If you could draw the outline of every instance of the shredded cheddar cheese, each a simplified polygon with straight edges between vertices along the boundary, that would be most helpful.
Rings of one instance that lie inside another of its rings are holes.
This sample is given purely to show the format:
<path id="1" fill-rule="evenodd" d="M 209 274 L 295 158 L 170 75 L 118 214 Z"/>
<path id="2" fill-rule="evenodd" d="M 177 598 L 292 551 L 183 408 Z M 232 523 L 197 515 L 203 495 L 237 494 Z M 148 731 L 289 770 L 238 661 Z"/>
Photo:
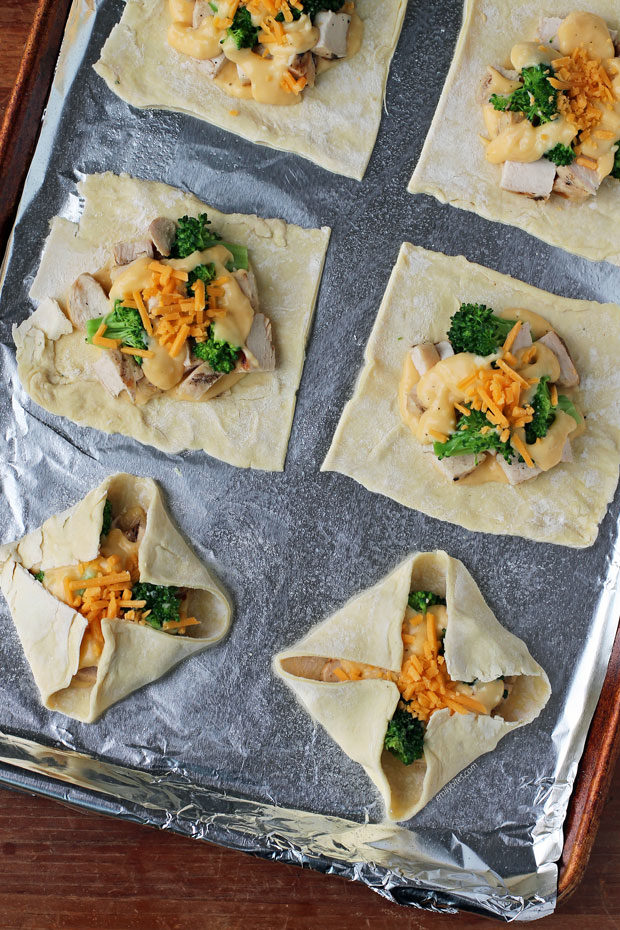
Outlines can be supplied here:
<path id="1" fill-rule="evenodd" d="M 553 66 L 556 77 L 556 83 L 550 82 L 555 86 L 559 85 L 563 93 L 558 95 L 558 110 L 580 132 L 580 141 L 586 141 L 603 117 L 603 107 L 613 107 L 616 101 L 611 80 L 601 60 L 591 58 L 584 46 L 579 46 L 569 55 L 553 60 Z"/>

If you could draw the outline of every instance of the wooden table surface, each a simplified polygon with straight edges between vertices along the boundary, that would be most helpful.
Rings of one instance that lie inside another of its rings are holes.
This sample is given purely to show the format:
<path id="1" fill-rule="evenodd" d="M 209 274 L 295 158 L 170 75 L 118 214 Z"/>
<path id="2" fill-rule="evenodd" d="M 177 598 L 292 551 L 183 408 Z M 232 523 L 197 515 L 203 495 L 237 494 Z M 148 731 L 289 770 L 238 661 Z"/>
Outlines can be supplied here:
<path id="1" fill-rule="evenodd" d="M 392 906 L 365 887 L 290 866 L 265 861 L 170 834 L 104 817 L 78 812 L 55 802 L 4 790 L 0 792 L 0 930 L 191 930 L 345 930 L 413 928 L 417 930 L 468 930 L 490 926 L 486 919 L 464 915 L 451 917 Z M 549 930 L 620 930 L 620 765 L 616 772 L 585 880 L 576 893 L 542 924 Z M 37 0 L 0 0 L 0 118 L 4 112 Z"/>

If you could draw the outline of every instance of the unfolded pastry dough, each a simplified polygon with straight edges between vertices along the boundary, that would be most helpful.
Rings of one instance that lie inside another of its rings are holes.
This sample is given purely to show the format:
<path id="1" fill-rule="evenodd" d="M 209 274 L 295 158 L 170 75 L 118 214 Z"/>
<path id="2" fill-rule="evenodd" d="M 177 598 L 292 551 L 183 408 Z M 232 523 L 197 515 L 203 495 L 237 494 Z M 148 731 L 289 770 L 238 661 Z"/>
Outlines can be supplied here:
<path id="1" fill-rule="evenodd" d="M 513 535 L 575 547 L 591 546 L 617 484 L 620 453 L 620 306 L 562 298 L 458 257 L 450 257 L 403 243 L 365 352 L 365 362 L 352 397 L 345 407 L 322 469 L 343 472 L 368 488 L 433 517 L 482 532 Z M 415 343 L 445 340 L 451 315 L 466 302 L 483 303 L 495 309 L 524 307 L 542 315 L 566 341 L 583 381 L 573 392 L 575 402 L 588 420 L 586 432 L 572 443 L 574 459 L 517 486 L 491 482 L 476 486 L 459 485 L 443 479 L 402 420 L 398 409 L 398 387 L 406 351 Z"/>
<path id="2" fill-rule="evenodd" d="M 163 184 L 107 174 L 87 176 L 77 187 L 85 202 L 79 225 L 60 217 L 54 218 L 30 296 L 40 303 L 36 311 L 13 330 L 20 380 L 31 397 L 46 410 L 107 432 L 119 432 L 168 452 L 197 448 L 234 465 L 269 470 L 283 469 L 305 354 L 305 349 L 329 237 L 330 229 L 303 229 L 276 219 L 265 220 L 251 215 L 223 214 L 189 194 Z M 81 272 L 95 272 L 109 261 L 115 241 L 142 237 L 150 221 L 159 215 L 175 219 L 187 213 L 195 215 L 206 210 L 214 227 L 224 238 L 247 246 L 258 283 L 261 308 L 272 322 L 276 356 L 276 371 L 248 375 L 227 392 L 210 401 L 191 403 L 161 393 L 140 407 L 131 403 L 125 392 L 115 399 L 106 391 L 90 369 L 99 351 L 85 344 L 83 331 L 74 331 L 62 309 L 70 285 Z"/>
<path id="3" fill-rule="evenodd" d="M 545 8 L 534 0 L 465 0 L 462 26 L 449 73 L 428 135 L 408 189 L 412 193 L 428 193 L 441 201 L 476 213 L 488 219 L 516 226 L 551 244 L 592 260 L 605 260 L 620 265 L 620 239 L 616 230 L 620 213 L 620 182 L 605 180 L 594 196 L 584 203 L 553 195 L 549 201 L 540 202 L 500 189 L 501 166 L 488 163 L 480 136 L 486 136 L 481 107 L 477 100 L 477 92 L 488 66 L 496 66 L 508 59 L 514 43 L 535 40 L 540 16 L 564 17 L 577 8 L 600 15 L 611 28 L 620 28 L 617 0 L 592 0 L 583 6 L 574 0 L 556 0 Z"/>
<path id="4" fill-rule="evenodd" d="M 141 108 L 153 107 L 184 112 L 255 142 L 301 155 L 334 172 L 361 180 L 371 155 L 379 126 L 389 67 L 400 33 L 408 0 L 357 0 L 356 9 L 364 23 L 363 43 L 358 53 L 318 76 L 315 87 L 305 89 L 300 104 L 292 106 L 274 106 L 229 96 L 205 75 L 203 62 L 181 55 L 168 45 L 166 38 L 170 18 L 165 0 L 128 0 L 122 17 L 108 38 L 94 67 L 113 92 L 131 104 Z"/>
<path id="5" fill-rule="evenodd" d="M 197 558 L 171 523 L 154 480 L 119 473 L 106 479 L 77 504 L 45 521 L 40 528 L 0 548 L 0 584 L 45 707 L 84 722 L 92 722 L 106 709 L 143 685 L 153 682 L 185 658 L 218 642 L 227 632 L 231 619 L 231 606 L 224 591 L 206 567 Z M 105 619 L 101 621 L 104 643 L 95 682 L 88 687 L 74 681 L 80 657 L 80 645 L 88 623 L 84 616 L 52 595 L 28 570 L 33 567 L 43 571 L 96 559 L 99 549 L 104 505 L 108 497 L 116 513 L 139 504 L 146 513 L 146 528 L 137 554 L 141 582 L 190 588 L 189 604 L 200 624 L 189 628 L 186 636 L 173 635 L 123 619 Z"/>
<path id="6" fill-rule="evenodd" d="M 346 605 L 274 659 L 274 672 L 286 682 L 303 706 L 353 760 L 361 764 L 384 798 L 388 819 L 403 821 L 415 815 L 454 777 L 484 753 L 491 751 L 505 734 L 536 719 L 547 702 L 551 692 L 547 676 L 521 640 L 503 628 L 485 602 L 475 582 L 462 563 L 441 551 L 412 554 L 378 584 L 353 598 Z M 491 681 L 503 676 L 517 676 L 508 698 L 500 704 L 502 715 L 453 714 L 446 708 L 433 713 L 426 729 L 423 757 L 407 767 L 383 748 L 385 732 L 401 696 L 394 682 L 374 679 L 336 683 L 307 679 L 293 673 L 295 658 L 309 656 L 346 659 L 400 672 L 403 655 L 401 630 L 410 590 L 430 590 L 446 598 L 448 620 L 444 642 L 446 666 L 453 681 Z"/>

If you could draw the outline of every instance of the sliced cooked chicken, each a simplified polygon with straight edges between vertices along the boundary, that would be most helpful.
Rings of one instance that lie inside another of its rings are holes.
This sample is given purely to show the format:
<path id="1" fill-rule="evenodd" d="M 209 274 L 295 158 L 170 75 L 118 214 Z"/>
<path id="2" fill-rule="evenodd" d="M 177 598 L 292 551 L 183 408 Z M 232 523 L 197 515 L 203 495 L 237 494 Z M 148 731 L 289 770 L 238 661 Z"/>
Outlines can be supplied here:
<path id="1" fill-rule="evenodd" d="M 553 191 L 566 198 L 576 200 L 584 200 L 596 193 L 602 181 L 595 170 L 573 163 L 573 165 L 557 167 L 557 175 L 553 187 Z"/>
<path id="2" fill-rule="evenodd" d="M 203 396 L 224 374 L 214 371 L 208 363 L 204 362 L 192 370 L 178 386 L 177 391 L 180 397 L 190 400 L 200 400 Z"/>
<path id="3" fill-rule="evenodd" d="M 455 482 L 468 475 L 487 458 L 486 453 L 476 455 L 460 455 L 439 459 L 434 455 L 432 461 L 441 472 L 452 481 Z"/>
<path id="4" fill-rule="evenodd" d="M 195 0 L 193 11 L 193 28 L 198 29 L 203 23 L 205 19 L 214 16 L 214 12 L 208 0 Z"/>
<path id="5" fill-rule="evenodd" d="M 297 79 L 304 77 L 306 78 L 306 86 L 311 87 L 315 84 L 316 71 L 313 53 L 309 51 L 302 55 L 298 55 L 289 69 L 293 76 Z"/>
<path id="6" fill-rule="evenodd" d="M 222 70 L 227 60 L 226 56 L 223 53 L 213 58 L 200 61 L 200 67 L 206 72 L 207 76 L 211 79 L 215 78 Z"/>
<path id="7" fill-rule="evenodd" d="M 500 185 L 502 189 L 512 192 L 522 194 L 537 200 L 548 200 L 552 191 L 557 168 L 549 159 L 542 158 L 536 161 L 527 163 L 508 161 L 503 163 Z"/>
<path id="8" fill-rule="evenodd" d="M 451 344 L 449 341 L 445 340 L 435 344 L 434 347 L 438 354 L 440 361 L 452 356 L 455 354 Z"/>
<path id="9" fill-rule="evenodd" d="M 92 367 L 95 375 L 107 391 L 114 397 L 118 396 L 125 390 L 133 403 L 136 392 L 136 385 L 142 376 L 140 368 L 130 356 L 117 350 L 106 350 L 100 352 L 99 357 Z"/>
<path id="10" fill-rule="evenodd" d="M 259 308 L 258 291 L 256 279 L 252 270 L 238 269 L 233 272 L 233 276 L 244 294 L 248 299 L 254 311 L 257 312 Z"/>
<path id="11" fill-rule="evenodd" d="M 95 319 L 107 315 L 110 310 L 108 298 L 103 288 L 93 276 L 87 273 L 82 273 L 73 283 L 69 292 L 68 307 L 70 319 L 76 328 L 84 329 L 88 320 Z"/>
<path id="12" fill-rule="evenodd" d="M 165 257 L 169 257 L 176 233 L 176 224 L 173 220 L 163 217 L 158 217 L 149 224 L 148 233 L 155 248 L 159 254 Z"/>
<path id="13" fill-rule="evenodd" d="M 312 51 L 316 56 L 327 59 L 344 58 L 347 53 L 347 39 L 351 18 L 350 14 L 321 11 L 314 17 L 314 26 L 319 29 L 319 37 Z"/>
<path id="14" fill-rule="evenodd" d="M 250 331 L 246 340 L 246 355 L 250 355 L 250 363 L 253 370 L 270 371 L 275 369 L 275 351 L 272 341 L 272 328 L 270 320 L 259 312 L 254 317 Z"/>
<path id="15" fill-rule="evenodd" d="M 435 345 L 431 343 L 422 343 L 411 348 L 411 358 L 416 369 L 421 376 L 423 375 L 438 363 L 440 359 L 439 353 Z"/>
<path id="16" fill-rule="evenodd" d="M 513 342 L 511 350 L 513 354 L 522 349 L 530 347 L 533 343 L 530 327 L 529 323 L 525 322 L 521 326 Z"/>
<path id="17" fill-rule="evenodd" d="M 519 462 L 514 456 L 512 462 L 508 463 L 503 456 L 498 454 L 496 460 L 504 472 L 508 480 L 511 485 L 516 485 L 535 477 L 541 473 L 541 469 L 537 467 L 530 467 L 524 462 Z"/>
<path id="18" fill-rule="evenodd" d="M 560 375 L 556 382 L 558 386 L 568 388 L 577 386 L 580 382 L 579 374 L 574 364 L 567 347 L 563 340 L 554 332 L 550 332 L 537 341 L 548 347 L 557 357 L 560 365 Z"/>
<path id="19" fill-rule="evenodd" d="M 153 245 L 150 239 L 143 239 L 141 240 L 119 242 L 114 245 L 113 250 L 114 258 L 117 265 L 126 265 L 143 256 L 154 257 Z"/>

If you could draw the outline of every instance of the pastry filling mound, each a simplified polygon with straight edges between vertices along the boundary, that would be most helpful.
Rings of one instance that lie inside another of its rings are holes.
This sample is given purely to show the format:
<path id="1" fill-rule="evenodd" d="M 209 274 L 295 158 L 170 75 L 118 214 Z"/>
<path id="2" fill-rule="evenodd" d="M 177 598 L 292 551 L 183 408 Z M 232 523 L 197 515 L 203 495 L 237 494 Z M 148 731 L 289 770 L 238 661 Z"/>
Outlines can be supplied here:
<path id="1" fill-rule="evenodd" d="M 605 178 L 620 180 L 620 46 L 617 33 L 599 16 L 585 11 L 574 11 L 564 18 L 541 17 L 537 36 L 531 41 L 518 42 L 512 49 L 508 67 L 489 67 L 482 82 L 480 96 L 488 138 L 484 140 L 487 161 L 502 166 L 501 189 L 547 201 L 553 193 L 573 200 L 582 201 L 595 194 Z"/>
<path id="2" fill-rule="evenodd" d="M 280 0 L 169 0 L 170 23 L 167 34 L 168 44 L 181 54 L 200 61 L 205 75 L 231 96 L 276 105 L 290 105 L 300 102 L 304 89 L 313 86 L 318 75 L 339 60 L 352 57 L 361 47 L 363 25 L 351 0 Z"/>
<path id="3" fill-rule="evenodd" d="M 259 311 L 258 290 L 246 247 L 225 241 L 211 228 L 206 213 L 196 217 L 183 216 L 176 221 L 161 216 L 151 222 L 143 239 L 115 243 L 112 262 L 95 274 L 82 273 L 73 283 L 68 296 L 68 313 L 76 330 L 85 330 L 87 343 L 96 348 L 90 369 L 111 396 L 142 405 L 158 394 L 169 393 L 181 400 L 208 401 L 248 374 L 276 368 L 270 320 Z"/>
<path id="4" fill-rule="evenodd" d="M 446 667 L 443 643 L 449 621 L 445 599 L 430 591 L 415 591 L 410 593 L 402 627 L 403 658 L 400 672 L 343 659 L 316 659 L 312 657 L 298 658 L 295 662 L 303 676 L 333 683 L 377 679 L 392 681 L 399 689 L 400 699 L 385 734 L 384 747 L 404 764 L 409 765 L 423 756 L 426 727 L 433 713 L 446 708 L 450 714 L 495 714 L 512 689 L 513 680 L 502 677 L 492 681 L 483 682 L 476 680 L 469 682 L 453 681 Z"/>
<path id="5" fill-rule="evenodd" d="M 146 513 L 142 507 L 136 506 L 114 515 L 109 498 L 104 508 L 99 554 L 94 560 L 42 571 L 32 567 L 31 573 L 51 594 L 84 616 L 88 622 L 81 644 L 78 676 L 73 677 L 91 684 L 103 650 L 104 642 L 101 624 L 102 619 L 120 619 L 175 635 L 185 635 L 190 627 L 199 625 L 200 621 L 188 613 L 189 590 L 181 588 L 151 584 L 140 580 L 138 552 L 146 528 Z"/>
<path id="6" fill-rule="evenodd" d="M 571 441 L 585 430 L 585 421 L 572 396 L 581 379 L 565 343 L 544 318 L 524 308 L 508 308 L 497 313 L 483 304 L 462 304 L 452 318 L 446 341 L 414 345 L 407 353 L 399 388 L 400 415 L 432 462 L 449 480 L 470 485 L 493 481 L 517 485 L 572 459 Z"/>

